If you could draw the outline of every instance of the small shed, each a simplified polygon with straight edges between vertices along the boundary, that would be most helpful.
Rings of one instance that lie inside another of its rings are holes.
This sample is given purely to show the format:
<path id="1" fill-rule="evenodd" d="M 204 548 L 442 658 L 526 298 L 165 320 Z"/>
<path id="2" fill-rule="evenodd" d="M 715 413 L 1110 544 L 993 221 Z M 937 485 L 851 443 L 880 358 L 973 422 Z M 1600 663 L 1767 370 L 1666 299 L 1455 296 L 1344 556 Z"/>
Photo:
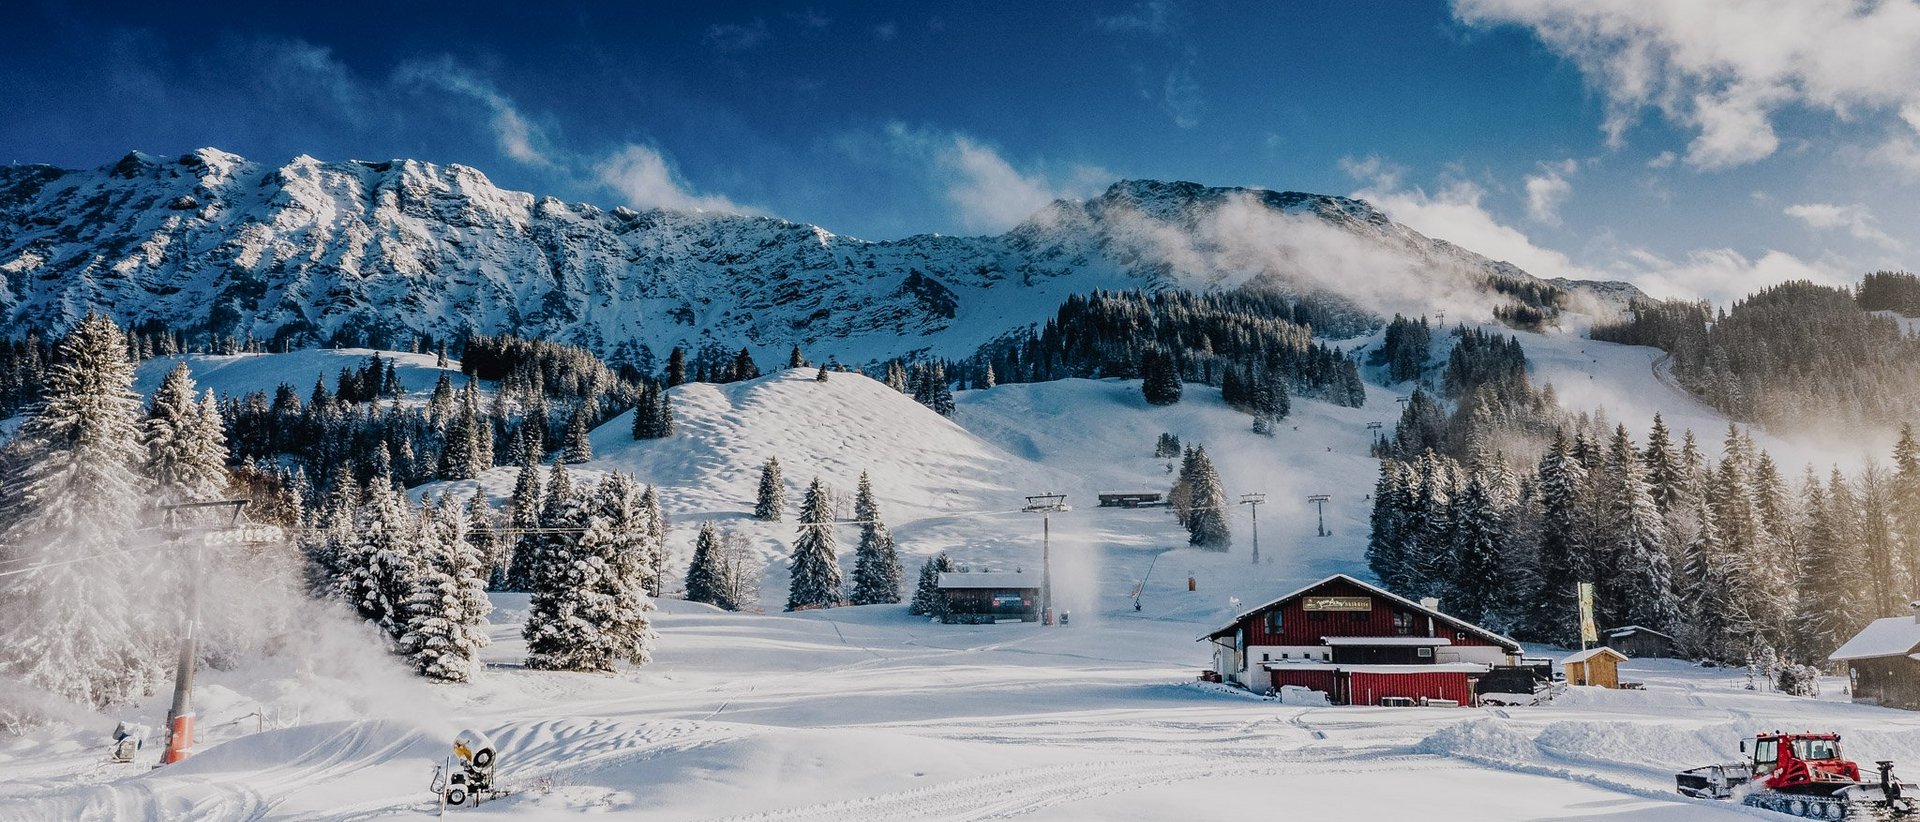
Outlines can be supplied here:
<path id="1" fill-rule="evenodd" d="M 1568 656 L 1561 662 L 1568 685 L 1592 686 L 1616 689 L 1620 688 L 1619 665 L 1630 658 L 1610 647 L 1600 646 Z"/>
<path id="2" fill-rule="evenodd" d="M 938 586 L 947 606 L 941 617 L 943 622 L 954 624 L 990 624 L 1000 622 L 1034 622 L 1040 619 L 1041 582 L 1038 574 L 1017 571 L 974 571 L 944 572 L 939 575 Z"/>
<path id="3" fill-rule="evenodd" d="M 1164 506 L 1161 493 L 1153 492 L 1124 492 L 1120 493 L 1098 493 L 1098 507 L 1139 508 Z"/>
<path id="4" fill-rule="evenodd" d="M 1920 711 L 1920 616 L 1882 618 L 1871 623 L 1830 656 L 1830 660 L 1845 662 L 1849 666 L 1852 683 L 1852 697 L 1854 702 Z"/>
<path id="5" fill-rule="evenodd" d="M 1672 636 L 1643 626 L 1630 625 L 1612 629 L 1606 632 L 1605 645 L 1632 658 L 1675 658 L 1676 642 Z"/>

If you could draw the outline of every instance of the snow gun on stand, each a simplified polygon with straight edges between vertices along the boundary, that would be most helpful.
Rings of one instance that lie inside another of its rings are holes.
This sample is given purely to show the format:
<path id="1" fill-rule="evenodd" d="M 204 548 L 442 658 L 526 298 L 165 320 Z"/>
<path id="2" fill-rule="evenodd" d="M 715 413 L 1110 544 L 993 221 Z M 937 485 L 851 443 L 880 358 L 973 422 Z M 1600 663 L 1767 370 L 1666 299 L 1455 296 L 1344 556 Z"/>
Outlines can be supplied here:
<path id="1" fill-rule="evenodd" d="M 1742 741 L 1742 753 L 1751 751 L 1751 761 L 1698 767 L 1675 774 L 1679 793 L 1694 798 L 1741 801 L 1745 805 L 1805 818 L 1827 820 L 1887 820 L 1920 815 L 1920 789 L 1895 777 L 1891 761 L 1877 761 L 1877 774 L 1864 778 L 1858 764 L 1843 758 L 1837 733 L 1758 733 L 1752 741 Z"/>
<path id="2" fill-rule="evenodd" d="M 453 744 L 454 757 L 435 767 L 430 788 L 437 796 L 442 808 L 459 806 L 470 803 L 476 807 L 485 799 L 495 799 L 507 793 L 498 789 L 495 782 L 495 769 L 499 750 L 488 736 L 478 731 L 466 730 L 457 735 Z"/>

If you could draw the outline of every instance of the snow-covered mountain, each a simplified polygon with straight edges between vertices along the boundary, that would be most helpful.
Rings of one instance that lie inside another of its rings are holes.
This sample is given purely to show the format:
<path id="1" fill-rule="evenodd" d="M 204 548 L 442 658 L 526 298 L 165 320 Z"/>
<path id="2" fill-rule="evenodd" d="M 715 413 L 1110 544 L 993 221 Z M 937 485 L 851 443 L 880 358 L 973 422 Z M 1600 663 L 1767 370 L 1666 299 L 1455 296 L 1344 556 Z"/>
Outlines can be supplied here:
<path id="1" fill-rule="evenodd" d="M 1483 317 L 1510 299 L 1491 284 L 1539 284 L 1529 273 L 1398 225 L 1362 201 L 1332 196 L 1151 181 L 1123 181 L 1092 201 L 1056 201 L 1007 234 L 987 237 L 919 236 L 873 243 L 774 218 L 601 207 L 502 190 L 473 168 L 405 160 L 326 162 L 303 156 L 276 168 L 209 148 L 172 159 L 132 152 L 111 166 L 77 172 L 36 165 L 0 168 L 0 322 L 14 328 L 64 323 L 96 307 L 129 322 L 158 320 L 172 326 L 297 344 L 400 344 L 419 332 L 445 337 L 469 328 L 579 343 L 611 355 L 630 342 L 660 356 L 672 345 L 716 345 L 782 353 L 790 343 L 853 361 L 924 351 L 961 356 L 1011 329 L 1044 320 L 1067 295 L 1099 288 L 1224 288 L 1255 282 L 1290 292 L 1341 295 L 1371 313 L 1449 311 L 1460 318 Z"/>

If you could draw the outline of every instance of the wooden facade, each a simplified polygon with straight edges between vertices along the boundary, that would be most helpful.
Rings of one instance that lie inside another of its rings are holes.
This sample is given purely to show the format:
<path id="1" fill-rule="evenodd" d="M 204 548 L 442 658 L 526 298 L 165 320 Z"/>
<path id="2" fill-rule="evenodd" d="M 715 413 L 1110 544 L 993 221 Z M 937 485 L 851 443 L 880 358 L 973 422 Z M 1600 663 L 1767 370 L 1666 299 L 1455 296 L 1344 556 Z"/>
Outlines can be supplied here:
<path id="1" fill-rule="evenodd" d="M 1568 685 L 1591 686 L 1616 689 L 1620 687 L 1619 666 L 1627 657 L 1609 647 L 1602 646 L 1566 658 L 1562 665 Z"/>
<path id="2" fill-rule="evenodd" d="M 1422 611 L 1419 607 L 1379 596 L 1378 590 L 1363 586 L 1343 577 L 1336 577 L 1312 588 L 1307 594 L 1282 601 L 1277 608 L 1259 613 L 1243 620 L 1248 645 L 1296 646 L 1320 644 L 1325 636 L 1432 637 L 1446 639 L 1454 646 L 1487 647 L 1498 644 L 1483 634 L 1461 629 L 1454 619 Z M 1308 610 L 1310 600 L 1368 600 L 1367 610 Z"/>
<path id="3" fill-rule="evenodd" d="M 1853 688 L 1853 701 L 1864 703 L 1910 710 L 1920 710 L 1920 661 L 1906 656 L 1893 656 L 1850 661 L 1849 665 Z"/>

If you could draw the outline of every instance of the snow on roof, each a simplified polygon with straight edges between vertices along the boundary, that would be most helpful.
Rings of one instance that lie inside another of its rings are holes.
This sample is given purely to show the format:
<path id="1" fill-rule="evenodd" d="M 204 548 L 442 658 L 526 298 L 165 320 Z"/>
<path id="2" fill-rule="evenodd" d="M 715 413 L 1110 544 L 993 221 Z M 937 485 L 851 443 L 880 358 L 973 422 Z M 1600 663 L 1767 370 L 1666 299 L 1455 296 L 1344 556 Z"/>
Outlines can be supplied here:
<path id="1" fill-rule="evenodd" d="M 1600 646 L 1570 655 L 1562 660 L 1562 665 L 1582 663 L 1602 654 L 1610 654 L 1623 660 L 1630 659 L 1626 655 L 1614 649 L 1604 646 Z"/>
<path id="2" fill-rule="evenodd" d="M 1611 638 L 1623 637 L 1636 633 L 1642 633 L 1649 634 L 1672 640 L 1672 636 L 1663 632 L 1642 626 L 1636 625 L 1629 625 L 1610 629 L 1606 634 Z"/>
<path id="3" fill-rule="evenodd" d="M 1451 639 L 1433 637 L 1394 636 L 1396 637 L 1321 637 L 1322 643 L 1331 646 L 1423 646 L 1452 645 Z"/>
<path id="4" fill-rule="evenodd" d="M 1196 641 L 1210 640 L 1232 632 L 1235 626 L 1247 618 L 1328 583 L 1338 580 L 1347 582 L 1413 611 L 1439 619 L 1493 642 L 1514 653 L 1519 653 L 1521 649 L 1517 641 L 1422 605 L 1346 574 L 1335 574 L 1254 608 L 1243 611 L 1222 627 L 1200 637 Z"/>
<path id="5" fill-rule="evenodd" d="M 1360 665 L 1325 662 L 1303 662 L 1278 660 L 1261 663 L 1263 668 L 1270 671 L 1293 670 L 1385 674 L 1458 673 L 1486 673 L 1491 669 L 1491 665 L 1478 663 L 1396 664 L 1364 664 Z"/>
<path id="6" fill-rule="evenodd" d="M 1838 661 L 1909 655 L 1920 649 L 1920 621 L 1912 617 L 1889 617 L 1876 620 L 1834 652 L 1828 659 Z"/>
<path id="7" fill-rule="evenodd" d="M 1038 575 L 1019 571 L 1011 572 L 942 572 L 939 576 L 938 587 L 945 589 L 972 589 L 1003 588 L 1018 589 L 1039 587 Z"/>

